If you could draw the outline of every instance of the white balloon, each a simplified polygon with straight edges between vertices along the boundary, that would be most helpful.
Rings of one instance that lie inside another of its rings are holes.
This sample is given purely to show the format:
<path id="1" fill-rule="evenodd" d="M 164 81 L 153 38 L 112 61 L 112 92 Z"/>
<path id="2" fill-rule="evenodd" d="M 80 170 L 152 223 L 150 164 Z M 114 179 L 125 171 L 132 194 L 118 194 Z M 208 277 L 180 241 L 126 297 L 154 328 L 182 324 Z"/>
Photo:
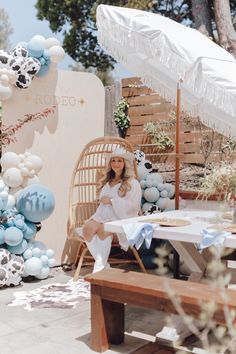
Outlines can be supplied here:
<path id="1" fill-rule="evenodd" d="M 50 37 L 46 39 L 45 44 L 45 49 L 48 49 L 54 46 L 61 46 L 61 44 L 59 40 L 53 37 Z"/>
<path id="2" fill-rule="evenodd" d="M 32 37 L 29 42 L 30 43 L 34 45 L 36 43 L 44 48 L 45 48 L 46 39 L 41 35 L 36 35 Z"/>
<path id="3" fill-rule="evenodd" d="M 7 204 L 6 205 L 4 209 L 6 210 L 11 209 L 15 206 L 16 201 L 14 196 L 10 194 L 8 194 Z"/>
<path id="4" fill-rule="evenodd" d="M 5 101 L 3 100 L 8 100 L 12 95 L 12 88 L 9 86 L 5 86 L 1 84 L 0 85 L 0 100 Z"/>
<path id="5" fill-rule="evenodd" d="M 15 84 L 16 80 L 17 74 L 14 70 L 10 69 L 9 69 L 7 74 L 9 78 L 11 84 Z"/>
<path id="6" fill-rule="evenodd" d="M 32 163 L 29 161 L 24 161 L 25 167 L 28 167 L 26 168 L 31 169 L 32 167 Z"/>
<path id="7" fill-rule="evenodd" d="M 21 167 L 20 169 L 22 176 L 26 177 L 27 176 L 29 175 L 29 169 L 26 167 Z"/>
<path id="8" fill-rule="evenodd" d="M 3 179 L 6 185 L 7 185 L 10 187 L 17 187 L 21 185 L 23 181 L 23 178 L 19 169 L 14 167 L 10 168 L 9 168 L 4 172 L 3 177 Z"/>
<path id="9" fill-rule="evenodd" d="M 1 84 L 5 86 L 6 85 L 8 85 L 10 80 L 9 79 L 8 75 L 6 74 L 2 74 L 0 77 Z"/>
<path id="10" fill-rule="evenodd" d="M 23 161 L 25 159 L 25 155 L 24 154 L 20 154 L 18 155 L 20 159 L 20 161 Z"/>
<path id="11" fill-rule="evenodd" d="M 31 178 L 35 176 L 36 173 L 34 169 L 33 169 L 29 171 L 29 177 L 31 177 Z"/>
<path id="12" fill-rule="evenodd" d="M 49 51 L 50 53 L 51 61 L 55 63 L 59 63 L 60 62 L 64 59 L 65 53 L 63 48 L 57 45 L 55 46 L 50 47 Z"/>
<path id="13" fill-rule="evenodd" d="M 25 157 L 31 156 L 31 153 L 26 151 L 24 154 L 24 158 Z"/>
<path id="14" fill-rule="evenodd" d="M 16 153 L 12 152 L 7 152 L 3 154 L 0 161 L 2 168 L 3 171 L 11 167 L 16 167 L 18 166 L 20 162 L 20 158 L 19 157 Z"/>
<path id="15" fill-rule="evenodd" d="M 28 186 L 28 185 L 40 183 L 40 181 L 39 177 L 35 175 L 36 176 L 31 177 L 33 178 L 28 177 L 27 179 L 27 177 L 25 178 L 24 179 L 21 185 L 24 187 Z"/>
<path id="16" fill-rule="evenodd" d="M 26 158 L 24 162 L 27 163 L 25 162 L 30 162 L 31 164 L 31 168 L 35 170 L 37 174 L 41 169 L 42 169 L 43 165 L 42 159 L 39 156 L 35 155 L 31 155 Z"/>

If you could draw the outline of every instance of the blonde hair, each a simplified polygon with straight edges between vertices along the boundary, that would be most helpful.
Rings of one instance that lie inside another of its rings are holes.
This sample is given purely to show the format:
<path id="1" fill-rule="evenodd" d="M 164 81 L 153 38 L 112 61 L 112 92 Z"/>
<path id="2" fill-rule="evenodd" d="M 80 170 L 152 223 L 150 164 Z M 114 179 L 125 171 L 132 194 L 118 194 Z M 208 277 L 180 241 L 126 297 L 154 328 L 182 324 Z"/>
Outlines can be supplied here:
<path id="1" fill-rule="evenodd" d="M 119 188 L 118 193 L 120 197 L 124 197 L 131 188 L 130 182 L 129 184 L 130 179 L 135 178 L 135 176 L 134 169 L 132 165 L 128 160 L 124 159 L 124 163 L 125 163 L 121 176 L 121 184 Z M 105 184 L 110 182 L 115 176 L 115 172 L 114 172 L 111 167 L 110 160 L 103 175 L 103 176 L 99 181 L 97 191 L 98 195 Z"/>

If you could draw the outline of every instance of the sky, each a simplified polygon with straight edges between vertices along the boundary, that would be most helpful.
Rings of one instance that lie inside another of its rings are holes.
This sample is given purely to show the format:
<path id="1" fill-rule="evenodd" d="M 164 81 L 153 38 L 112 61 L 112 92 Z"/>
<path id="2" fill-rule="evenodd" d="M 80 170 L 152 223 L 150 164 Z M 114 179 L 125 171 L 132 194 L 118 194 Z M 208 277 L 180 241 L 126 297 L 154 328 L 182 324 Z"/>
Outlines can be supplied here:
<path id="1" fill-rule="evenodd" d="M 36 18 L 36 14 L 37 12 L 34 6 L 37 0 L 0 0 L 0 7 L 5 10 L 9 17 L 9 21 L 13 30 L 13 34 L 9 38 L 12 49 L 18 43 L 22 41 L 28 42 L 34 35 L 41 35 L 46 38 L 51 37 L 55 37 L 62 42 L 63 38 L 60 33 L 56 34 L 50 30 L 48 21 L 41 21 Z M 120 65 L 117 65 L 114 71 L 113 75 L 117 80 L 123 77 L 132 76 L 125 68 Z M 67 54 L 65 58 L 60 64 L 59 62 L 58 68 L 65 70 L 69 68 L 69 65 L 73 65 L 73 61 Z"/>

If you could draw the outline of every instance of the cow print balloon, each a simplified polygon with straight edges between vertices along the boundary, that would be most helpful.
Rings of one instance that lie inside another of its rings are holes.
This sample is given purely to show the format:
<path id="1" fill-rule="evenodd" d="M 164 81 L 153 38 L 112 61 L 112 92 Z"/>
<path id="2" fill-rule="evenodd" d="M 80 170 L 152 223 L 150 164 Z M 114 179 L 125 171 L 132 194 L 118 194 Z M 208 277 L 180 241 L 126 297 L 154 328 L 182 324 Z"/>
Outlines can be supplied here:
<path id="1" fill-rule="evenodd" d="M 22 89 L 25 89 L 29 87 L 31 83 L 32 80 L 31 79 L 30 75 L 25 72 L 25 73 L 20 74 L 17 79 L 16 82 L 16 86 Z"/>
<path id="2" fill-rule="evenodd" d="M 0 287 L 4 286 L 6 285 L 9 278 L 9 275 L 6 269 L 2 267 L 0 267 Z"/>
<path id="3" fill-rule="evenodd" d="M 18 46 L 15 48 L 14 49 L 12 53 L 14 57 L 22 57 L 26 58 L 28 57 L 28 53 L 27 49 L 26 49 L 22 46 Z"/>
<path id="4" fill-rule="evenodd" d="M 0 67 L 10 68 L 10 61 L 12 60 L 12 56 L 10 52 L 4 50 L 0 50 Z"/>
<path id="5" fill-rule="evenodd" d="M 11 257 L 11 253 L 7 250 L 3 248 L 0 248 L 0 265 L 1 267 L 4 266 L 10 261 Z"/>
<path id="6" fill-rule="evenodd" d="M 31 57 L 27 59 L 26 64 L 26 71 L 29 75 L 33 76 L 37 74 L 40 69 L 41 65 L 38 59 L 36 58 Z"/>

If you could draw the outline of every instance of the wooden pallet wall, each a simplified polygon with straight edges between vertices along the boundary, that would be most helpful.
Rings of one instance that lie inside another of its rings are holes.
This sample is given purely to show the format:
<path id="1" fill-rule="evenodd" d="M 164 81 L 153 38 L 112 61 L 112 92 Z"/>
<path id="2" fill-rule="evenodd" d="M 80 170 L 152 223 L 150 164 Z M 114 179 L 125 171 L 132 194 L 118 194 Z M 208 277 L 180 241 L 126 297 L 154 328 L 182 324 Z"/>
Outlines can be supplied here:
<path id="1" fill-rule="evenodd" d="M 143 130 L 144 124 L 148 122 L 156 122 L 165 120 L 168 122 L 170 112 L 176 108 L 157 94 L 157 93 L 143 85 L 139 78 L 122 79 L 122 96 L 129 102 L 129 115 L 131 119 L 131 125 L 127 132 L 127 138 L 133 145 L 137 149 L 143 150 L 146 154 L 146 158 L 152 161 L 156 155 L 155 147 L 151 147 L 147 145 L 147 136 Z M 203 133 L 211 136 L 212 130 L 201 124 L 195 119 L 193 119 L 186 123 L 181 122 L 180 139 L 180 147 L 182 155 L 181 161 L 186 163 L 203 164 L 204 162 L 204 157 L 201 150 L 201 144 Z M 215 132 L 214 135 L 214 145 L 210 156 L 207 161 L 209 162 L 218 161 L 223 157 L 219 152 L 220 144 L 222 137 L 221 135 Z M 175 159 L 174 153 L 164 154 L 159 160 L 159 162 L 164 162 L 173 163 Z M 167 132 L 175 142 L 175 127 L 167 127 Z M 236 156 L 234 153 L 234 159 Z"/>

